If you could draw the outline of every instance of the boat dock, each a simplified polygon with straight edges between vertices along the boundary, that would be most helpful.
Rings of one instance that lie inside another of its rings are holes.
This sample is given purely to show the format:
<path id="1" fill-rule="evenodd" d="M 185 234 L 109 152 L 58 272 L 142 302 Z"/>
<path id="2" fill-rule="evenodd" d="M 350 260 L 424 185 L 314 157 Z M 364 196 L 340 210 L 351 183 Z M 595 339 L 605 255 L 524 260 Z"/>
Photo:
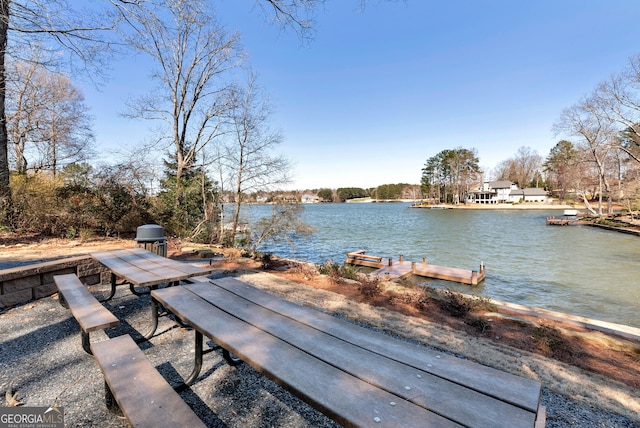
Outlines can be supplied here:
<path id="1" fill-rule="evenodd" d="M 396 260 L 366 254 L 364 250 L 357 251 L 348 253 L 345 264 L 375 268 L 371 275 L 386 278 L 406 278 L 413 275 L 456 282 L 471 285 L 477 285 L 485 279 L 485 269 L 484 264 L 480 264 L 479 270 L 469 270 L 428 264 L 425 257 L 420 263 L 416 262 L 405 261 L 402 255 Z"/>
<path id="2" fill-rule="evenodd" d="M 573 217 L 566 217 L 556 218 L 555 216 L 551 216 L 546 218 L 546 225 L 558 225 L 562 226 L 569 225 L 587 225 L 592 223 L 584 221 L 579 218 Z"/>

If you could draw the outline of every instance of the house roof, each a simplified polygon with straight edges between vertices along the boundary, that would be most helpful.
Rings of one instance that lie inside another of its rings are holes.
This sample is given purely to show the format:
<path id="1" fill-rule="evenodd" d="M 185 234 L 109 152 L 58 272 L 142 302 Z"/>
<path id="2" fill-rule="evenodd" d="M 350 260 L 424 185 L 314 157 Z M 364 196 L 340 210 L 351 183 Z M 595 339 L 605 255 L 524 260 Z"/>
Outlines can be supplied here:
<path id="1" fill-rule="evenodd" d="M 526 188 L 522 190 L 522 191 L 525 196 L 546 196 L 546 191 L 542 188 Z"/>
<path id="2" fill-rule="evenodd" d="M 537 196 L 546 196 L 546 192 L 544 189 L 540 188 L 524 188 L 526 189 L 521 189 L 511 190 L 510 195 L 511 196 L 517 196 L 515 195 L 524 196 L 530 196 L 528 197 Z"/>
<path id="3" fill-rule="evenodd" d="M 503 180 L 501 181 L 493 181 L 489 182 L 489 187 L 493 189 L 498 189 L 511 188 L 512 182 L 507 180 Z"/>

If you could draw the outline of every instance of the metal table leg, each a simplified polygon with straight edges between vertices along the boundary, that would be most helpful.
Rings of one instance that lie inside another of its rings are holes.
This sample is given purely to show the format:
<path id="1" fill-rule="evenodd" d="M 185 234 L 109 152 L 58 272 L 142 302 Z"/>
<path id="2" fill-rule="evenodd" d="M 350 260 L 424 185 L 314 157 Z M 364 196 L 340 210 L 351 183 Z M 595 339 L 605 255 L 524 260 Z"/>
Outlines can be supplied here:
<path id="1" fill-rule="evenodd" d="M 111 276 L 111 287 L 110 294 L 106 297 L 102 299 L 99 299 L 99 301 L 103 302 L 111 300 L 114 296 L 116 292 L 116 283 L 117 277 L 112 271 Z"/>

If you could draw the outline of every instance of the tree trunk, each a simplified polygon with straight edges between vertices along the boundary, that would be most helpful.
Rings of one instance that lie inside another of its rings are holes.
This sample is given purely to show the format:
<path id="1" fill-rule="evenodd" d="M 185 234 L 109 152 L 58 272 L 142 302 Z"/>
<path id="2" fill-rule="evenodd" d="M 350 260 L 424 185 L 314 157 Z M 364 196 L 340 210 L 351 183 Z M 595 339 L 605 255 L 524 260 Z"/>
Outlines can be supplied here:
<path id="1" fill-rule="evenodd" d="M 599 216 L 598 215 L 589 202 L 586 196 L 585 192 L 580 192 L 578 193 L 582 198 L 586 208 L 595 216 Z"/>
<path id="2" fill-rule="evenodd" d="M 0 0 L 0 224 L 9 225 L 13 223 L 13 206 L 9 184 L 9 180 L 10 176 L 9 172 L 8 153 L 8 135 L 7 130 L 5 105 L 6 97 L 6 74 L 5 63 L 7 40 L 9 21 L 9 0 Z"/>

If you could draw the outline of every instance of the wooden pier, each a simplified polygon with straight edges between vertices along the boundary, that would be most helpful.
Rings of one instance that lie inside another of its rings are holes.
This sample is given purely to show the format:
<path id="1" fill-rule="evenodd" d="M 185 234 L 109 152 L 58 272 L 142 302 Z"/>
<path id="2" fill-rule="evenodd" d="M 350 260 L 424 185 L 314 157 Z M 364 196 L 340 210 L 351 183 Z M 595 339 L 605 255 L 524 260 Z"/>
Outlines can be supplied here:
<path id="1" fill-rule="evenodd" d="M 421 263 L 415 262 L 405 261 L 402 255 L 398 260 L 365 254 L 364 249 L 347 254 L 345 265 L 346 264 L 369 267 L 377 269 L 370 274 L 383 278 L 406 278 L 413 275 L 462 283 L 470 285 L 477 285 L 485 279 L 485 266 L 481 264 L 479 270 L 469 270 L 428 264 L 424 257 Z"/>
<path id="2" fill-rule="evenodd" d="M 586 225 L 591 223 L 582 220 L 578 218 L 570 218 L 564 217 L 558 218 L 554 217 L 556 216 L 546 217 L 546 225 L 558 225 L 562 226 L 569 225 Z"/>

